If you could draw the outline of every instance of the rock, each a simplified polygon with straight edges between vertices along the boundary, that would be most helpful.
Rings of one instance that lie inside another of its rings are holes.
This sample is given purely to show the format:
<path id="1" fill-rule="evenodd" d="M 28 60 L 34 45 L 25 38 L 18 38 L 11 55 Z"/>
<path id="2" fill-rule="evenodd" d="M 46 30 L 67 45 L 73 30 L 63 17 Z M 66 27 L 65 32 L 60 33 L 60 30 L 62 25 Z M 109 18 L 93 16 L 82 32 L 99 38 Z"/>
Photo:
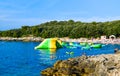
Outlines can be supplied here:
<path id="1" fill-rule="evenodd" d="M 54 67 L 57 67 L 62 61 L 63 60 L 58 60 L 54 65 Z"/>
<path id="2" fill-rule="evenodd" d="M 117 48 L 115 49 L 114 50 L 115 54 L 120 54 L 120 50 Z"/>
<path id="3" fill-rule="evenodd" d="M 11 37 L 0 37 L 0 40 L 11 41 L 36 41 L 37 42 L 45 40 L 44 39 L 40 37 L 21 37 L 17 38 Z"/>
<path id="4" fill-rule="evenodd" d="M 47 68 L 47 69 L 41 72 L 43 76 L 50 76 L 56 71 L 52 68 Z"/>
<path id="5" fill-rule="evenodd" d="M 63 61 L 61 60 L 57 61 L 52 68 L 48 68 L 48 69 L 42 71 L 41 74 L 44 76 L 120 76 L 120 54 L 110 54 L 106 55 L 92 56 L 90 56 L 88 57 L 84 55 L 84 56 L 73 58 L 71 58 L 67 60 L 63 60 Z"/>

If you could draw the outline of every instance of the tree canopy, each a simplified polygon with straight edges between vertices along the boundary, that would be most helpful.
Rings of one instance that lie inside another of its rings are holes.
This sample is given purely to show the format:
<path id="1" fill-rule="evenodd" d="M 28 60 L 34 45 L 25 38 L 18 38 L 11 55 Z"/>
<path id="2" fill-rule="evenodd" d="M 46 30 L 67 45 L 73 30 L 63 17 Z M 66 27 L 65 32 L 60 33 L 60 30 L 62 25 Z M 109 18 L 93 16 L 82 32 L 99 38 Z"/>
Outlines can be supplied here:
<path id="1" fill-rule="evenodd" d="M 19 29 L 15 29 L 3 31 L 0 31 L 0 37 L 16 37 L 31 36 L 31 35 L 33 36 L 46 38 L 55 37 L 64 37 L 77 38 L 84 37 L 88 38 L 93 37 L 101 37 L 99 36 L 104 35 L 108 36 L 113 34 L 118 37 L 120 36 L 120 29 L 119 31 L 120 25 L 120 20 L 113 21 L 107 22 L 88 22 L 90 23 L 85 22 L 70 20 L 66 21 L 52 21 L 48 22 L 33 26 L 23 26 Z"/>

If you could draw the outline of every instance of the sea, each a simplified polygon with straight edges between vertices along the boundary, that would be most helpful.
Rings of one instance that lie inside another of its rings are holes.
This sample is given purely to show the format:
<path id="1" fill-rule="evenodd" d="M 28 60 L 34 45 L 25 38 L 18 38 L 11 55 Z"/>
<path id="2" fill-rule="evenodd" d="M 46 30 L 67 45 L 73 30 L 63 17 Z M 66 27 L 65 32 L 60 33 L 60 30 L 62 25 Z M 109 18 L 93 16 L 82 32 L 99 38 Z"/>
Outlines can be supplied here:
<path id="1" fill-rule="evenodd" d="M 73 58 L 81 56 L 84 54 L 88 56 L 91 56 L 105 54 L 113 54 L 115 48 L 119 48 L 120 50 L 120 45 L 114 44 L 103 44 L 102 48 L 97 48 L 85 49 L 81 49 L 81 46 L 78 47 L 79 44 L 79 43 L 77 43 L 78 45 L 76 46 L 68 47 L 70 48 L 65 47 L 57 49 L 39 49 L 35 50 L 34 48 L 41 43 L 39 42 L 30 42 L 14 41 L 0 41 L 0 76 L 41 76 L 41 71 L 49 67 L 52 67 L 55 62 L 59 60 L 65 60 L 69 58 Z"/>

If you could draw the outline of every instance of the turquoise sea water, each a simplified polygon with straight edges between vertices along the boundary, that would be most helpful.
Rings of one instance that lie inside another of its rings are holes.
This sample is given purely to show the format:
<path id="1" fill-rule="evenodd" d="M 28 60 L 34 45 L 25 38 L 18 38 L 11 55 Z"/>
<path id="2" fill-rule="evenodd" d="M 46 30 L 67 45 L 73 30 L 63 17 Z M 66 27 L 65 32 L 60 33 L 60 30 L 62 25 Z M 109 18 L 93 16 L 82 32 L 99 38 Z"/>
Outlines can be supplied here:
<path id="1" fill-rule="evenodd" d="M 106 54 L 110 54 L 114 53 L 114 49 L 117 48 L 119 48 L 120 50 L 120 45 L 106 45 L 99 49 L 95 49 L 93 48 L 90 50 L 81 50 L 81 47 L 77 48 L 74 47 L 70 48 L 62 48 L 55 51 L 55 49 L 46 50 L 34 50 L 34 47 L 38 45 L 40 43 L 38 42 L 23 42 L 7 41 L 0 41 L 0 76 L 40 76 L 40 71 L 44 69 L 52 66 L 54 62 L 55 63 L 58 60 L 62 60 L 67 59 L 73 57 L 81 56 L 84 53 L 86 53 L 86 55 L 91 55 Z M 49 51 L 51 50 L 51 52 Z"/>

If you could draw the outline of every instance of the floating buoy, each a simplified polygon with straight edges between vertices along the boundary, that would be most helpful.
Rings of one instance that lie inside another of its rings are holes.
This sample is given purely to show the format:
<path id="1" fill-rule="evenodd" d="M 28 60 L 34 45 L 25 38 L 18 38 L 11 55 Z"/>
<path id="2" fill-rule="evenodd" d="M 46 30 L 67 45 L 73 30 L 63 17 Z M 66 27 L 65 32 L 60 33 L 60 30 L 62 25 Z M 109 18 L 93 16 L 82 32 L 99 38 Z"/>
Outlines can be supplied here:
<path id="1" fill-rule="evenodd" d="M 73 52 L 66 52 L 66 54 L 67 54 L 71 55 L 75 53 Z"/>
<path id="2" fill-rule="evenodd" d="M 69 54 L 69 52 L 66 52 L 66 54 Z"/>

